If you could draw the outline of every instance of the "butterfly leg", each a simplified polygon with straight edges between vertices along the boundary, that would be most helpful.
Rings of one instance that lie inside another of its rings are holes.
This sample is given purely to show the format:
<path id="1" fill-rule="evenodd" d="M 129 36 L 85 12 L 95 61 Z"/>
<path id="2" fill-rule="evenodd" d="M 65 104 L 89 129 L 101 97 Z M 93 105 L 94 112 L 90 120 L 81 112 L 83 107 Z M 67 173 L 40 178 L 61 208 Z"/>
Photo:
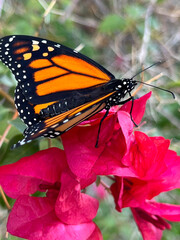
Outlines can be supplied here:
<path id="1" fill-rule="evenodd" d="M 130 111 L 129 115 L 130 113 L 131 120 L 134 124 L 137 128 L 138 126 L 134 121 L 132 116 L 132 112 L 134 104 L 134 95 L 133 97 L 129 91 L 130 98 L 128 99 L 133 101 L 132 102 Z M 127 100 L 126 99 L 126 101 L 127 101 Z"/>
<path id="2" fill-rule="evenodd" d="M 95 146 L 97 149 L 98 145 L 100 132 L 102 123 L 107 116 L 109 112 L 110 107 L 108 108 L 106 108 L 106 112 L 102 119 L 101 120 L 99 126 L 97 138 Z M 122 105 L 123 104 L 124 104 L 129 101 L 132 100 L 132 103 L 130 111 L 130 115 L 131 119 L 135 126 L 137 126 L 137 125 L 134 121 L 132 117 L 132 112 L 134 100 L 134 97 L 130 95 L 130 98 L 127 99 L 123 101 L 122 101 L 118 103 Z"/>
<path id="3" fill-rule="evenodd" d="M 129 113 L 131 118 L 131 120 L 136 127 L 138 127 L 138 126 L 134 121 L 132 115 L 133 108 L 134 104 L 134 95 L 133 97 L 129 91 L 130 98 L 129 98 L 124 101 L 119 102 L 119 104 L 122 104 L 120 105 L 124 104 L 129 101 L 132 100 L 131 108 Z"/>
<path id="4" fill-rule="evenodd" d="M 95 146 L 97 148 L 98 147 L 99 137 L 100 132 L 102 123 L 107 116 L 109 112 L 109 109 L 111 108 L 108 108 L 107 110 L 106 108 L 106 112 L 100 122 L 98 131 L 97 138 Z"/>

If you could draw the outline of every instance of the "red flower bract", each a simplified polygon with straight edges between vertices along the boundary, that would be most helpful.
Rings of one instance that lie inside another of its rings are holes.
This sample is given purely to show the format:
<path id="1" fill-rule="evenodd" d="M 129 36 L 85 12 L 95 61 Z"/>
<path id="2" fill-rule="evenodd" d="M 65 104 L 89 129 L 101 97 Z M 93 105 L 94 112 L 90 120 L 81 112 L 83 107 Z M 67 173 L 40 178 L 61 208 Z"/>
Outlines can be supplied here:
<path id="1" fill-rule="evenodd" d="M 164 219 L 175 221 L 180 221 L 180 206 L 160 203 L 155 202 L 152 198 L 162 192 L 174 189 L 180 186 L 180 157 L 175 152 L 168 149 L 170 142 L 162 137 L 149 137 L 141 132 L 135 132 L 135 139 L 131 146 L 129 153 L 124 157 L 123 162 L 130 165 L 128 166 L 137 177 L 116 177 L 116 182 L 110 187 L 115 200 L 117 210 L 120 211 L 125 207 L 131 207 L 134 216 L 137 224 L 142 234 L 144 239 L 161 239 L 162 230 L 170 228 L 170 225 L 163 220 Z"/>
<path id="2" fill-rule="evenodd" d="M 67 240 L 79 240 L 91 239 L 91 235 L 95 235 L 95 239 L 101 240 L 102 236 L 97 227 L 92 221 L 80 224 L 69 225 L 65 224 L 58 219 L 55 213 L 54 209 L 55 199 L 45 198 L 32 197 L 25 195 L 27 196 L 20 196 L 16 201 L 9 217 L 7 228 L 10 233 L 14 235 L 32 240 L 54 240 L 58 239 Z"/>
<path id="3" fill-rule="evenodd" d="M 62 135 L 62 139 L 64 147 L 64 151 L 57 148 L 53 148 L 39 152 L 29 157 L 23 158 L 16 163 L 0 167 L 0 182 L 7 195 L 17 199 L 15 203 L 8 220 L 7 228 L 10 233 L 17 236 L 34 240 L 54 240 L 58 239 L 73 240 L 98 240 L 102 239 L 101 232 L 92 220 L 96 215 L 98 207 L 98 201 L 81 191 L 94 182 L 95 182 L 97 175 L 113 175 L 114 182 L 108 192 L 112 193 L 117 209 L 120 213 L 124 207 L 130 207 L 135 220 L 144 240 L 160 240 L 162 235 L 162 231 L 171 227 L 166 221 L 180 221 L 180 206 L 172 205 L 165 203 L 158 203 L 153 198 L 163 192 L 175 189 L 180 186 L 180 157 L 173 151 L 169 149 L 170 141 L 160 137 L 150 137 L 139 131 L 133 131 L 133 121 L 139 124 L 144 114 L 146 102 L 152 93 L 149 93 L 144 96 L 134 101 L 132 115 L 131 117 L 129 113 L 133 102 L 128 102 L 121 107 L 113 107 L 105 120 L 103 121 L 99 137 L 99 145 L 97 149 L 95 146 L 100 122 L 106 111 L 101 112 Z M 39 190 L 44 197 L 30 196 Z M 104 198 L 104 191 L 101 197 Z M 107 186 L 104 182 L 103 186 Z"/>
<path id="4" fill-rule="evenodd" d="M 73 173 L 78 176 L 85 178 L 92 174 L 99 175 L 106 175 L 133 176 L 133 173 L 125 166 L 127 165 L 122 164 L 121 160 L 128 151 L 130 145 L 134 138 L 133 133 L 133 124 L 129 114 L 132 102 L 127 102 L 129 103 L 124 104 L 122 108 L 117 107 L 111 108 L 109 114 L 102 124 L 99 139 L 99 143 L 98 148 L 94 147 L 96 143 L 98 130 L 100 121 L 104 115 L 106 111 L 102 111 L 86 121 L 82 124 L 75 127 L 73 129 L 62 135 L 62 139 L 67 158 L 68 165 Z M 146 102 L 151 96 L 151 92 L 140 98 L 134 101 L 132 116 L 135 122 L 139 123 L 143 116 L 145 110 Z"/>
<path id="5" fill-rule="evenodd" d="M 82 188 L 87 186 L 96 180 L 92 177 L 88 179 L 78 179 L 69 169 L 66 160 L 65 152 L 57 148 L 52 148 L 50 149 L 41 151 L 29 157 L 26 157 L 15 163 L 0 167 L 0 181 L 3 188 L 8 195 L 17 199 L 10 214 L 8 221 L 7 228 L 10 233 L 17 236 L 25 238 L 42 240 L 47 239 L 68 239 L 83 239 L 81 240 L 91 239 L 91 235 L 96 237 L 93 239 L 102 239 L 101 234 L 97 227 L 92 221 L 92 220 L 96 215 L 98 208 L 98 201 L 95 199 L 81 192 Z M 42 192 L 46 192 L 46 196 L 42 197 L 37 197 L 29 196 L 39 190 Z"/>

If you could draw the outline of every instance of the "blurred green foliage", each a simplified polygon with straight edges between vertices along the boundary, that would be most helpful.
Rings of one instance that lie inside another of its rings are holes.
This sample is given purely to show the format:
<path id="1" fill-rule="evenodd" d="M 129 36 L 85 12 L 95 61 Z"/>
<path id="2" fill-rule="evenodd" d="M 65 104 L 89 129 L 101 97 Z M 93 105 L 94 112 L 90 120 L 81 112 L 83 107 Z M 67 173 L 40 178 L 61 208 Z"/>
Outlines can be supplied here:
<path id="1" fill-rule="evenodd" d="M 155 89 L 151 89 L 154 93 L 147 105 L 146 115 L 144 119 L 147 123 L 140 128 L 151 136 L 160 135 L 173 140 L 171 148 L 180 153 L 180 126 L 179 122 L 180 116 L 179 98 L 180 90 L 180 76 L 179 72 L 180 64 L 180 40 L 178 36 L 179 21 L 180 15 L 178 11 L 180 4 L 179 0 L 163 0 L 155 1 L 155 6 L 151 5 L 151 1 L 143 0 L 134 1 L 122 0 L 109 1 L 107 0 L 95 0 L 91 1 L 85 0 L 74 1 L 66 0 L 57 1 L 51 10 L 47 13 L 48 5 L 52 2 L 45 0 L 7 0 L 5 1 L 0 1 L 0 37 L 13 34 L 30 35 L 35 35 L 55 41 L 73 48 L 82 43 L 84 47 L 81 52 L 97 61 L 112 72 L 117 78 L 124 77 L 130 77 L 138 71 L 143 65 L 147 66 L 159 60 L 167 60 L 164 64 L 156 66 L 144 73 L 146 81 L 147 80 L 163 71 L 164 76 L 159 79 L 155 85 L 168 89 L 174 92 L 176 96 L 175 100 L 171 99 L 171 95 Z M 24 126 L 22 122 L 17 119 L 11 120 L 16 109 L 2 93 L 6 93 L 8 96 L 13 97 L 13 92 L 15 88 L 16 82 L 9 70 L 0 63 L 0 87 L 1 91 L 0 98 L 0 138 L 3 134 L 10 123 L 12 125 L 1 147 L 0 161 L 2 165 L 14 162 L 25 156 L 31 155 L 41 149 L 48 148 L 48 143 L 46 139 L 37 140 L 18 149 L 10 150 L 10 146 L 22 137 L 22 133 Z M 95 220 L 102 231 L 105 240 L 128 239 L 132 239 L 136 240 L 141 239 L 140 235 L 129 211 L 126 209 L 120 214 L 114 210 L 111 197 L 107 199 L 101 202 L 99 212 Z M 176 223 L 172 223 L 172 231 L 164 231 L 163 240 L 173 239 L 177 239 L 180 234 L 180 226 Z M 180 197 L 179 191 L 173 191 L 173 196 L 168 195 L 168 202 L 176 204 Z M 150 89 L 144 86 L 137 96 L 141 96 Z M 52 141 L 52 145 L 63 148 L 58 139 Z M 10 235 L 8 239 L 20 239 Z M 2 198 L 0 200 L 1 205 L 5 207 Z M 141 80 L 141 75 L 136 77 Z M 8 199 L 12 205 L 12 201 Z"/>
<path id="2" fill-rule="evenodd" d="M 111 35 L 111 34 L 121 31 L 125 31 L 126 27 L 126 20 L 122 17 L 116 14 L 110 14 L 112 15 L 107 15 L 103 20 L 99 26 L 99 28 L 100 32 Z"/>

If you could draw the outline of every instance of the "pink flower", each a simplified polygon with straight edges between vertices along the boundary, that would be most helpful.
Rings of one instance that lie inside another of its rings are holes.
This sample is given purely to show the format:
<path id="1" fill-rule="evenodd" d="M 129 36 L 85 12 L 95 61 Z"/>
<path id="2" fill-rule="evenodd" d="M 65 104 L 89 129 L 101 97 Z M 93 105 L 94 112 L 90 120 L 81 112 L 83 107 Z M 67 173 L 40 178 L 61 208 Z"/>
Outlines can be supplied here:
<path id="1" fill-rule="evenodd" d="M 121 160 L 127 152 L 134 138 L 133 133 L 133 124 L 129 114 L 132 102 L 125 103 L 121 108 L 117 107 L 111 108 L 110 113 L 104 121 L 101 128 L 98 148 L 95 148 L 95 144 L 97 139 L 97 135 L 100 121 L 104 115 L 106 111 L 102 111 L 94 116 L 90 119 L 75 127 L 66 133 L 62 135 L 62 139 L 67 158 L 68 165 L 73 173 L 78 176 L 82 178 L 86 178 L 88 176 L 93 174 L 98 175 L 110 175 L 129 176 L 133 176 L 133 174 L 126 165 L 122 164 Z M 134 121 L 139 124 L 143 116 L 145 110 L 146 102 L 151 96 L 151 92 L 136 100 L 135 99 L 134 103 L 132 115 Z M 79 169 L 83 169 L 83 171 L 79 171 Z"/>
<path id="2" fill-rule="evenodd" d="M 69 169 L 66 160 L 65 152 L 57 148 L 51 148 L 39 152 L 29 157 L 25 157 L 15 163 L 0 167 L 0 182 L 7 195 L 13 198 L 17 198 L 9 217 L 7 225 L 7 230 L 13 235 L 29 239 L 38 240 L 63 239 L 70 240 L 75 239 L 80 239 L 84 240 L 89 239 L 102 239 L 102 236 L 97 226 L 91 221 L 96 215 L 98 208 L 98 201 L 95 199 L 81 192 L 82 189 L 92 183 L 96 179 L 93 177 L 86 179 L 78 179 Z M 43 197 L 29 196 L 37 191 L 43 192 Z"/>
<path id="3" fill-rule="evenodd" d="M 162 230 L 170 228 L 170 225 L 164 220 L 176 221 L 180 221 L 180 206 L 173 205 L 162 203 L 158 203 L 153 200 L 154 197 L 163 192 L 175 189 L 180 187 L 180 157 L 175 152 L 168 149 L 170 142 L 162 137 L 149 137 L 145 134 L 141 132 L 135 132 L 135 139 L 131 146 L 128 154 L 123 158 L 123 162 L 129 165 L 129 167 L 136 177 L 116 177 L 116 182 L 110 187 L 115 200 L 117 210 L 120 211 L 125 207 L 131 207 L 135 220 L 145 240 L 152 239 L 161 239 Z"/>
<path id="4" fill-rule="evenodd" d="M 64 151 L 57 148 L 53 148 L 39 152 L 29 157 L 23 158 L 16 163 L 0 167 L 0 183 L 8 196 L 17 199 L 9 216 L 7 227 L 8 231 L 12 234 L 21 237 L 36 240 L 76 239 L 85 240 L 98 240 L 102 239 L 101 232 L 93 221 L 98 209 L 98 201 L 82 192 L 83 189 L 95 182 L 97 175 L 113 175 L 115 180 L 108 192 L 112 193 L 117 209 L 120 213 L 124 207 L 130 207 L 134 218 L 144 240 L 160 240 L 164 229 L 170 229 L 170 224 L 166 221 L 180 221 L 180 206 L 156 202 L 153 198 L 161 193 L 167 191 L 180 187 L 180 159 L 174 151 L 169 150 L 170 141 L 160 137 L 149 137 L 145 134 L 137 131 L 133 132 L 133 123 L 129 114 L 133 102 L 128 102 L 121 107 L 113 107 L 102 125 L 99 140 L 99 147 L 95 149 L 99 124 L 106 111 L 101 112 L 62 135 L 62 139 L 64 147 Z M 138 124 L 140 123 L 145 110 L 146 102 L 151 95 L 151 92 L 134 101 L 132 116 L 133 120 Z M 97 191 L 98 195 L 102 198 L 104 197 L 104 189 L 100 185 Z M 107 188 L 106 183 L 102 184 Z M 36 192 L 41 192 L 38 196 Z M 32 194 L 36 193 L 36 197 Z"/>
<path id="5" fill-rule="evenodd" d="M 107 192 L 105 188 L 105 187 L 100 184 L 97 186 L 94 182 L 93 187 L 93 191 L 97 199 L 102 200 L 106 198 L 107 196 Z"/>

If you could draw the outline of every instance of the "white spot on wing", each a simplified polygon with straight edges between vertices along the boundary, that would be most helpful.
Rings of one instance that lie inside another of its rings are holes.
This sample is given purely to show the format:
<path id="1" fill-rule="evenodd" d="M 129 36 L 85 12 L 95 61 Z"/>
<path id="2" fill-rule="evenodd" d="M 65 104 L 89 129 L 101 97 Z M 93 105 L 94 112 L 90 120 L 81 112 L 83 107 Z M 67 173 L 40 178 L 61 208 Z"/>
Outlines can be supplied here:
<path id="1" fill-rule="evenodd" d="M 81 114 L 81 112 L 79 112 L 74 115 L 77 116 Z"/>
<path id="2" fill-rule="evenodd" d="M 15 37 L 16 36 L 11 36 L 13 37 L 9 38 L 9 42 L 12 42 Z"/>
<path id="3" fill-rule="evenodd" d="M 66 119 L 62 122 L 65 123 L 69 121 L 70 120 Z"/>
<path id="4" fill-rule="evenodd" d="M 32 40 L 32 43 L 35 44 L 39 44 L 39 41 L 35 40 Z"/>
<path id="5" fill-rule="evenodd" d="M 62 46 L 60 44 L 56 44 L 53 46 L 60 48 Z"/>

